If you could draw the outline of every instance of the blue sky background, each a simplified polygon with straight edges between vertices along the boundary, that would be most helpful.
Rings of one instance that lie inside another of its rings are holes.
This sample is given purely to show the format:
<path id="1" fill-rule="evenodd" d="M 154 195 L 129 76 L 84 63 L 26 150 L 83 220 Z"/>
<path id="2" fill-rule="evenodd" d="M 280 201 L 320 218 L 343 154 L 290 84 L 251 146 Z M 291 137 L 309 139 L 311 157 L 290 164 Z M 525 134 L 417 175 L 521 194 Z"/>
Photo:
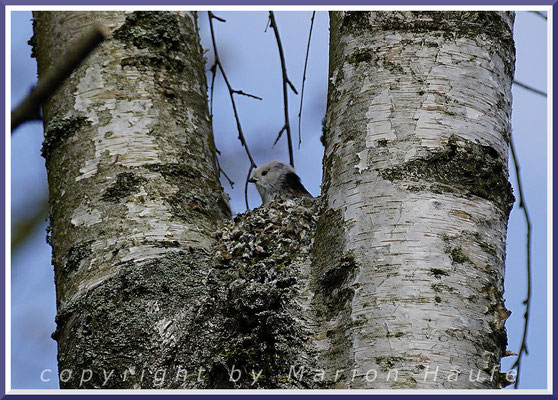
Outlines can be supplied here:
<path id="1" fill-rule="evenodd" d="M 263 97 L 263 101 L 238 96 L 237 104 L 244 131 L 255 161 L 260 164 L 272 159 L 288 160 L 285 137 L 272 149 L 272 144 L 283 123 L 281 72 L 273 30 L 264 31 L 267 24 L 267 12 L 216 12 L 228 21 L 224 24 L 214 20 L 220 55 L 233 88 Z M 532 312 L 529 333 L 529 354 L 523 361 L 520 388 L 545 388 L 547 383 L 547 327 L 546 323 L 547 271 L 546 255 L 547 209 L 547 123 L 546 99 L 518 87 L 513 88 L 513 132 L 516 150 L 520 160 L 524 189 L 533 225 L 533 287 Z M 12 388 L 57 388 L 56 343 L 49 335 L 55 330 L 55 294 L 50 248 L 45 241 L 45 221 L 12 258 L 12 349 Z M 316 196 L 320 191 L 323 148 L 319 140 L 326 103 L 328 51 L 328 15 L 322 12 L 316 15 L 306 83 L 302 125 L 302 146 L 295 153 L 295 166 L 307 189 Z M 42 122 L 33 122 L 20 127 L 11 138 L 12 225 L 41 205 L 47 195 L 46 171 L 40 153 L 42 138 Z M 243 183 L 249 164 L 237 138 L 236 126 L 224 82 L 217 77 L 213 109 L 215 141 L 222 154 L 220 160 L 223 168 L 236 183 L 233 190 L 223 178 L 223 185 L 231 197 L 231 206 L 235 212 L 244 212 Z M 510 215 L 505 284 L 506 307 L 513 312 L 507 323 L 510 350 L 517 351 L 521 340 L 526 285 L 525 272 L 525 224 L 517 204 Z M 532 13 L 518 11 L 515 26 L 515 38 L 517 50 L 516 79 L 544 91 L 547 87 L 546 20 Z M 36 61 L 30 57 L 30 48 L 27 43 L 32 34 L 31 12 L 12 12 L 11 68 L 12 101 L 14 105 L 24 98 L 36 80 Z M 277 12 L 276 16 L 281 33 L 290 79 L 300 91 L 311 12 Z M 300 97 L 290 93 L 290 115 L 293 134 L 297 134 L 297 119 Z M 199 20 L 203 46 L 211 49 L 207 13 L 201 12 Z M 250 207 L 260 205 L 259 197 L 254 188 L 249 188 Z M 504 370 L 512 365 L 515 357 L 503 359 Z M 51 381 L 41 382 L 40 375 L 44 369 L 52 369 L 43 376 Z M 515 178 L 512 167 L 511 179 L 516 195 Z M 210 50 L 206 55 L 211 66 L 213 56 Z"/>

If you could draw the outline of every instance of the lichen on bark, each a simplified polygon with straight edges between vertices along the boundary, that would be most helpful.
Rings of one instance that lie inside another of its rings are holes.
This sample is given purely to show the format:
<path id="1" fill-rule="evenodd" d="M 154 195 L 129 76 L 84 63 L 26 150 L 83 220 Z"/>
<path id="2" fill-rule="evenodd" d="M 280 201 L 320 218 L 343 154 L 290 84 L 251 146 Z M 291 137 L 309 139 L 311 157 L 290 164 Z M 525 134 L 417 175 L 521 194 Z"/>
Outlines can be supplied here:
<path id="1" fill-rule="evenodd" d="M 311 200 L 278 199 L 268 205 L 237 216 L 214 234 L 220 245 L 213 252 L 174 249 L 161 258 L 141 264 L 130 262 L 122 266 L 117 274 L 64 308 L 57 316 L 58 328 L 53 337 L 70 337 L 69 350 L 60 356 L 71 360 L 60 359 L 61 365 L 71 364 L 73 371 L 91 370 L 93 378 L 80 384 L 81 375 L 75 373 L 62 387 L 106 388 L 319 388 L 327 381 L 315 381 L 310 373 L 296 378 L 290 369 L 312 371 L 317 368 L 313 329 L 304 312 L 307 295 L 307 277 L 317 215 L 317 204 Z M 109 357 L 99 356 L 98 348 Z"/>

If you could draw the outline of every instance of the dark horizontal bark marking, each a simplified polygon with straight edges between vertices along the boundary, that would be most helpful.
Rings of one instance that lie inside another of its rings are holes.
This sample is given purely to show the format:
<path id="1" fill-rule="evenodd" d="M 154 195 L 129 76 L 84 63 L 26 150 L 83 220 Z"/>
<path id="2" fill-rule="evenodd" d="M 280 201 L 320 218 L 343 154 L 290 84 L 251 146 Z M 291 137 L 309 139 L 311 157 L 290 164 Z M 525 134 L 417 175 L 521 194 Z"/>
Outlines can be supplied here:
<path id="1" fill-rule="evenodd" d="M 120 63 L 121 63 L 122 68 L 130 67 L 134 67 L 140 70 L 159 70 L 163 68 L 167 69 L 167 70 L 180 73 L 185 69 L 185 63 L 180 59 L 171 57 L 167 54 L 163 54 L 159 55 L 138 55 L 136 56 L 123 58 Z"/>
<path id="2" fill-rule="evenodd" d="M 124 172 L 117 175 L 116 182 L 109 186 L 103 195 L 102 200 L 110 202 L 118 202 L 122 199 L 136 192 L 141 184 L 147 181 L 146 179 L 133 173 L 129 172 Z"/>
<path id="3" fill-rule="evenodd" d="M 376 15 L 371 21 L 369 12 L 355 11 L 346 13 L 343 19 L 341 28 L 352 34 L 357 34 L 366 31 L 401 31 L 424 32 L 441 31 L 447 34 L 476 38 L 480 34 L 484 34 L 498 40 L 506 40 L 513 45 L 512 33 L 508 25 L 497 12 L 483 11 L 411 11 L 413 17 L 409 19 L 408 12 L 397 12 L 391 11 L 385 12 L 377 11 L 372 13 Z"/>
<path id="4" fill-rule="evenodd" d="M 400 166 L 378 171 L 384 179 L 394 182 L 415 182 L 419 185 L 411 185 L 408 190 L 429 190 L 435 193 L 463 193 L 467 195 L 474 195 L 491 201 L 508 215 L 515 201 L 511 185 L 508 180 L 508 173 L 504 162 L 493 148 L 469 142 L 452 135 L 449 139 L 446 150 L 438 152 L 427 158 L 420 158 L 409 161 Z M 430 184 L 421 187 L 420 183 Z"/>

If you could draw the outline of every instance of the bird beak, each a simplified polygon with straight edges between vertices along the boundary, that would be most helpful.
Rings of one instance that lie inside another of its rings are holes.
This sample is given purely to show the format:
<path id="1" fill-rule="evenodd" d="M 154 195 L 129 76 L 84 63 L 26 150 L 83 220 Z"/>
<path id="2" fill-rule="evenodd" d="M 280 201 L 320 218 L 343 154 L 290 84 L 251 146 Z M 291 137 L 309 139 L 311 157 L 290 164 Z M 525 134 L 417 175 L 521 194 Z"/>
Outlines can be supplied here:
<path id="1" fill-rule="evenodd" d="M 252 177 L 253 178 L 248 179 L 248 182 L 251 183 L 256 183 L 257 181 L 256 179 Z"/>

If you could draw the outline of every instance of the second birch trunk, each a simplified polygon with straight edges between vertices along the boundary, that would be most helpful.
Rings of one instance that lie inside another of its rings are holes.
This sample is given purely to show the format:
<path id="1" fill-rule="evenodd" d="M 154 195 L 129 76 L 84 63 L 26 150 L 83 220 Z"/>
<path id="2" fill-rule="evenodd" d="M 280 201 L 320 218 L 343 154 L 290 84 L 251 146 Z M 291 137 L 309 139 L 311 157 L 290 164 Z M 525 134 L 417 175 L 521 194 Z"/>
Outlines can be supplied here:
<path id="1" fill-rule="evenodd" d="M 324 138 L 326 143 L 322 191 L 324 208 L 316 236 L 315 291 L 314 305 L 322 317 L 320 341 L 325 357 L 322 363 L 331 376 L 338 375 L 336 387 L 365 388 L 496 388 L 507 384 L 500 374 L 500 360 L 506 348 L 507 340 L 504 324 L 509 314 L 503 303 L 506 228 L 513 197 L 508 179 L 507 159 L 511 109 L 511 85 L 514 71 L 513 12 L 332 12 L 331 17 L 330 78 Z"/>

